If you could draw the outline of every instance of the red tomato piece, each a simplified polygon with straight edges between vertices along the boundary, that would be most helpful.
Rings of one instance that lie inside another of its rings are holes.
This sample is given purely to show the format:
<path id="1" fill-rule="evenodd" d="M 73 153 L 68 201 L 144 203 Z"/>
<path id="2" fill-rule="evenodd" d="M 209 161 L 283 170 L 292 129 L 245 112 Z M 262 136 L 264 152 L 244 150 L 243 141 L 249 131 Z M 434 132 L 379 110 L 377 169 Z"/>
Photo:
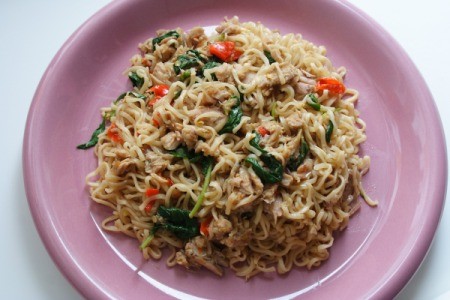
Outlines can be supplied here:
<path id="1" fill-rule="evenodd" d="M 332 78 L 322 78 L 317 81 L 316 87 L 316 91 L 321 92 L 325 90 L 327 90 L 334 94 L 342 94 L 344 93 L 346 89 L 344 85 L 339 80 Z"/>
<path id="2" fill-rule="evenodd" d="M 259 134 L 263 137 L 268 134 L 270 134 L 270 131 L 268 130 L 264 127 L 260 126 L 257 130 Z"/>
<path id="3" fill-rule="evenodd" d="M 152 188 L 148 188 L 146 191 L 146 196 L 149 197 L 154 196 L 158 194 L 159 194 L 159 189 Z"/>
<path id="4" fill-rule="evenodd" d="M 123 140 L 120 135 L 119 129 L 118 129 L 116 124 L 114 123 L 112 123 L 108 129 L 107 134 L 108 137 L 114 142 L 119 143 L 123 143 Z"/>
<path id="5" fill-rule="evenodd" d="M 213 218 L 212 216 L 208 217 L 208 218 L 201 222 L 200 227 L 200 231 L 204 236 L 208 236 L 209 232 L 209 226 Z"/>
<path id="6" fill-rule="evenodd" d="M 147 214 L 149 214 L 151 211 L 153 207 L 154 201 L 149 202 L 146 206 L 145 209 L 144 209 Z"/>
<path id="7" fill-rule="evenodd" d="M 243 53 L 241 50 L 237 50 L 235 47 L 235 43 L 231 41 L 224 41 L 222 42 L 217 42 L 210 44 L 209 49 L 211 54 L 212 54 L 217 57 L 223 61 L 228 62 L 236 61 L 242 54 Z"/>
<path id="8" fill-rule="evenodd" d="M 150 88 L 148 91 L 153 93 L 154 95 L 153 99 L 150 100 L 148 104 L 149 105 L 153 105 L 160 99 L 164 96 L 168 94 L 169 90 L 169 86 L 164 84 L 159 84 L 161 85 L 156 85 Z"/>

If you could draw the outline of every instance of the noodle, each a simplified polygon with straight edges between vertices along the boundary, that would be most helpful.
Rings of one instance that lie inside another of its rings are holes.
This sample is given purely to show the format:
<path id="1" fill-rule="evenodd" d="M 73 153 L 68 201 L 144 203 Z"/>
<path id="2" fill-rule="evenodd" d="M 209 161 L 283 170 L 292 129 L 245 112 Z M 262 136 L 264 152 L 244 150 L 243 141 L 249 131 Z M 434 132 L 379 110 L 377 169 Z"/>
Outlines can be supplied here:
<path id="1" fill-rule="evenodd" d="M 358 156 L 360 144 L 366 140 L 364 123 L 355 107 L 359 92 L 342 84 L 346 71 L 343 67 L 335 69 L 327 57 L 325 48 L 316 46 L 296 34 L 282 35 L 255 22 L 241 23 L 235 18 L 227 19 L 216 28 L 217 33 L 208 38 L 198 26 L 185 33 L 180 29 L 158 32 L 158 36 L 139 45 L 141 52 L 131 58 L 131 67 L 125 72 L 134 85 L 133 90 L 122 95 L 108 107 L 102 108 L 106 130 L 99 134 L 95 150 L 99 165 L 86 179 L 92 200 L 111 209 L 111 213 L 101 224 L 109 232 L 120 232 L 138 240 L 145 258 L 159 259 L 165 247 L 172 251 L 167 263 L 170 267 L 179 264 L 189 268 L 203 267 L 219 275 L 223 273 L 222 267 L 229 267 L 239 276 L 249 278 L 261 272 L 287 273 L 296 266 L 310 268 L 318 266 L 328 258 L 334 231 L 346 228 L 349 218 L 360 207 L 359 194 L 372 206 L 378 205 L 362 189 L 361 179 L 369 167 L 371 158 Z"/>

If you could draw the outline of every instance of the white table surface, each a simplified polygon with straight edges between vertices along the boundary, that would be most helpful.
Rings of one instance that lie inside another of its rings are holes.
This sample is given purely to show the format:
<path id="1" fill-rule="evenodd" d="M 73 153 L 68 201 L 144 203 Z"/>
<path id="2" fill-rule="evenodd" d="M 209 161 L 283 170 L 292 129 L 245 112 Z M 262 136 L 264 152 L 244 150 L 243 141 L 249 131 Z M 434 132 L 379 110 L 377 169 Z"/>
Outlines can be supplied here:
<path id="1" fill-rule="evenodd" d="M 1 110 L 0 126 L 2 134 L 1 151 L 2 157 L 0 182 L 1 196 L 0 226 L 2 233 L 0 252 L 0 299 L 81 299 L 77 292 L 59 272 L 47 253 L 34 226 L 26 199 L 22 174 L 22 143 L 27 113 L 33 96 L 40 79 L 52 58 L 68 37 L 86 20 L 98 10 L 109 2 L 108 0 L 79 0 L 75 1 L 63 0 L 27 0 L 1 0 L 0 5 L 0 92 Z M 420 70 L 430 88 L 440 112 L 446 136 L 450 136 L 450 4 L 449 0 L 407 1 L 379 0 L 351 0 L 351 2 L 366 12 L 378 22 L 401 44 Z M 435 299 L 450 290 L 450 209 L 447 204 L 432 246 L 427 257 L 413 278 L 397 297 L 397 299 Z M 450 295 L 446 294 L 446 299 L 450 299 Z"/>

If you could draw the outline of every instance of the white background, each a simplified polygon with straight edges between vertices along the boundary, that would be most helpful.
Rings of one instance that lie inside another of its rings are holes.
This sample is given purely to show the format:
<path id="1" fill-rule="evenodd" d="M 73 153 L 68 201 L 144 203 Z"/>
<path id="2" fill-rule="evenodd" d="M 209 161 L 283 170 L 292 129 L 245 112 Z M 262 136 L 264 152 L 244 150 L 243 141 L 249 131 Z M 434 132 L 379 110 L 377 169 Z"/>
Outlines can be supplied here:
<path id="1" fill-rule="evenodd" d="M 59 272 L 45 250 L 32 221 L 25 194 L 22 176 L 22 142 L 28 108 L 40 79 L 52 58 L 70 35 L 86 20 L 99 9 L 108 3 L 108 0 L 61 0 L 57 1 L 45 0 L 38 1 L 28 0 L 9 1 L 0 0 L 0 128 L 1 132 L 0 181 L 0 227 L 2 231 L 0 253 L 0 299 L 80 299 L 81 297 Z M 363 10 L 383 26 L 403 47 L 418 67 L 430 88 L 439 109 L 446 135 L 450 137 L 450 2 L 446 0 L 410 1 L 376 0 L 352 0 L 351 2 Z M 430 251 L 419 270 L 402 292 L 398 295 L 397 299 L 434 299 L 450 290 L 450 209 L 447 204 Z"/>

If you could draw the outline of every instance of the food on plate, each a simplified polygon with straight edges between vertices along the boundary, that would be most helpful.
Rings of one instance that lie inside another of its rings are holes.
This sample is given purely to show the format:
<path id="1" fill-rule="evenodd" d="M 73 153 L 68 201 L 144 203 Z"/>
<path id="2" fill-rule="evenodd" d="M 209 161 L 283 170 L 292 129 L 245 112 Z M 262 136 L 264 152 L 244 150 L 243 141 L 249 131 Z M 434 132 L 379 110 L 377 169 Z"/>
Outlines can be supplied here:
<path id="1" fill-rule="evenodd" d="M 360 207 L 360 194 L 371 207 L 377 204 L 366 195 L 362 186 L 362 177 L 369 169 L 370 157 L 357 155 L 361 145 L 366 139 L 364 122 L 355 108 L 359 92 L 344 85 L 345 67 L 335 68 L 327 57 L 325 48 L 308 42 L 299 34 L 282 35 L 259 23 L 242 22 L 235 18 L 225 19 L 209 37 L 200 26 L 185 32 L 180 29 L 158 31 L 156 36 L 139 45 L 140 53 L 131 58 L 131 67 L 125 72 L 133 85 L 109 106 L 102 108 L 102 121 L 88 142 L 77 147 L 83 149 L 94 147 L 99 166 L 86 179 L 92 200 L 110 208 L 111 213 L 101 224 L 106 231 L 123 233 L 138 240 L 144 258 L 161 259 L 163 249 L 169 248 L 168 266 L 181 265 L 190 269 L 205 268 L 220 276 L 226 267 L 233 270 L 237 276 L 248 278 L 262 272 L 288 273 L 293 267 L 315 268 L 328 258 L 334 231 L 346 229 L 349 219 Z"/>

